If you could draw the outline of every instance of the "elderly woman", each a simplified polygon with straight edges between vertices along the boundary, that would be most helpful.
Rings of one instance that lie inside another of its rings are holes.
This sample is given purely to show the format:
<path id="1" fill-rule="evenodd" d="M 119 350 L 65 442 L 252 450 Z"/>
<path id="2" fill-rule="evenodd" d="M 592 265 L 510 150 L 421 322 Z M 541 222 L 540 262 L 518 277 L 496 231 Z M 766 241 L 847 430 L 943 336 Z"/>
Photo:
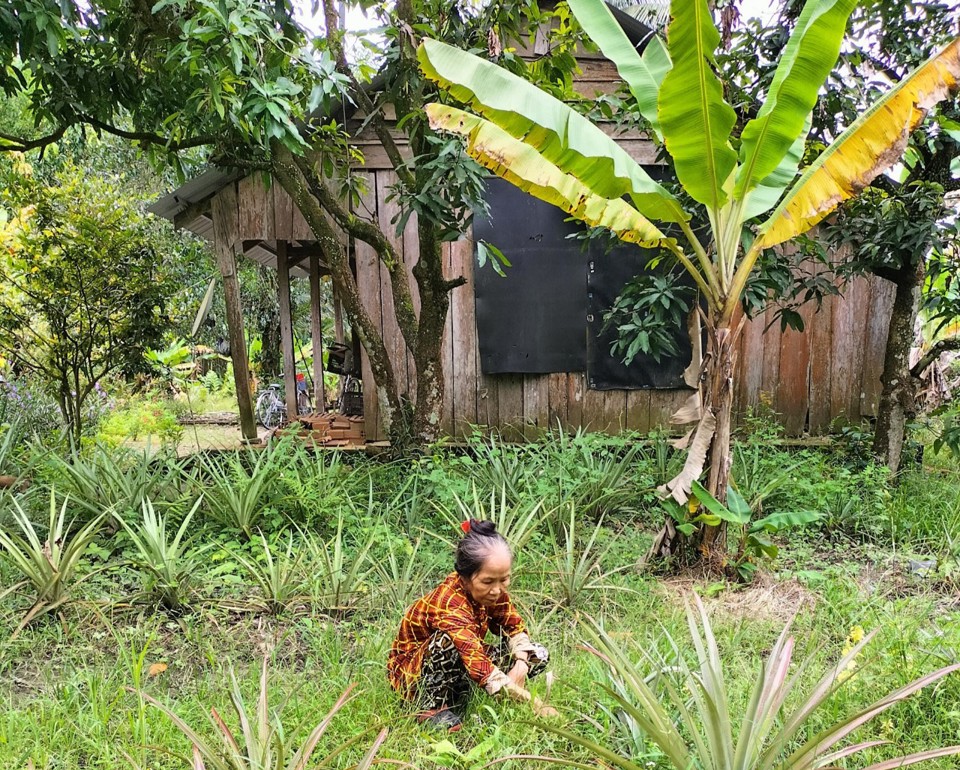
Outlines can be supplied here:
<path id="1" fill-rule="evenodd" d="M 452 731 L 460 730 L 464 706 L 473 685 L 481 687 L 490 695 L 504 695 L 518 701 L 531 703 L 535 712 L 542 716 L 554 716 L 556 712 L 532 696 L 524 686 L 527 677 L 533 677 L 545 669 L 548 656 L 545 648 L 531 642 L 506 590 L 511 578 L 512 552 L 492 522 L 471 520 L 462 524 L 465 534 L 457 548 L 454 571 L 432 591 L 417 601 L 406 611 L 388 657 L 387 671 L 390 684 L 403 698 L 415 702 L 421 708 L 420 721 Z M 500 638 L 495 646 L 485 640 L 488 630 Z"/>

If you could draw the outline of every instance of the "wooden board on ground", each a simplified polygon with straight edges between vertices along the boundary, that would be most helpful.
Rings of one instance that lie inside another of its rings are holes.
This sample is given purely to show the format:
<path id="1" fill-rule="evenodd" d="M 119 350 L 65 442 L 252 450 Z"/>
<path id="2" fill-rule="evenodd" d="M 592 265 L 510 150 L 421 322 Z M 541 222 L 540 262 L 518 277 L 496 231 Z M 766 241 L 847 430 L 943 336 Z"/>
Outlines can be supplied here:
<path id="1" fill-rule="evenodd" d="M 295 435 L 306 443 L 318 446 L 332 446 L 361 445 L 365 443 L 365 425 L 363 416 L 346 416 L 336 413 L 323 413 L 319 414 L 301 416 L 295 421 L 278 431 L 278 435 Z"/>

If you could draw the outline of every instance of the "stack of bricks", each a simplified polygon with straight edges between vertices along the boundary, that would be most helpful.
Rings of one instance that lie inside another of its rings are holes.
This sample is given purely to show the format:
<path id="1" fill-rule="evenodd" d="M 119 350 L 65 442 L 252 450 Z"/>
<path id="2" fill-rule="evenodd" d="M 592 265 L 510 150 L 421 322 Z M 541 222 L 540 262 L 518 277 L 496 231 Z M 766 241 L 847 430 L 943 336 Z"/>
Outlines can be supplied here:
<path id="1" fill-rule="evenodd" d="M 290 430 L 295 430 L 302 439 L 310 441 L 316 445 L 335 447 L 351 445 L 361 445 L 365 443 L 364 420 L 363 416 L 346 416 L 335 413 L 326 413 L 317 415 L 306 415 L 299 417 L 297 422 L 290 426 Z"/>

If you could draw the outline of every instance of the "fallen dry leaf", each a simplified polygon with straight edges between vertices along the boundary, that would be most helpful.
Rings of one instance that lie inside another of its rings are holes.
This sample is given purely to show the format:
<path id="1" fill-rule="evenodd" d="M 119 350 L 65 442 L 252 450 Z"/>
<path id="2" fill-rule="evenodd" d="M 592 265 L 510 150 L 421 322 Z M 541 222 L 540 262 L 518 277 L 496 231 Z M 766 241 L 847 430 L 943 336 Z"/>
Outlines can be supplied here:
<path id="1" fill-rule="evenodd" d="M 159 675 L 166 671 L 168 667 L 166 663 L 153 663 L 148 669 L 148 677 L 154 677 Z"/>

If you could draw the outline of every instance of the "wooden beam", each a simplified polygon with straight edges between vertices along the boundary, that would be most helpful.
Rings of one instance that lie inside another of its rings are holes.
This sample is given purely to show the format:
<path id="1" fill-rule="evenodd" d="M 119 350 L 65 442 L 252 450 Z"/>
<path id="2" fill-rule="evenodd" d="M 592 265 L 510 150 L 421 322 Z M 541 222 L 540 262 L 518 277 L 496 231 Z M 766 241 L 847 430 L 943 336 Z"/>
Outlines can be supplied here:
<path id="1" fill-rule="evenodd" d="M 211 207 L 214 223 L 214 243 L 218 266 L 223 280 L 226 313 L 242 437 L 250 442 L 258 437 L 254 418 L 246 344 L 244 334 L 242 309 L 234 248 L 238 241 L 237 232 L 237 203 L 235 187 L 230 183 L 214 199 Z"/>
<path id="2" fill-rule="evenodd" d="M 291 266 L 298 264 L 304 260 L 311 259 L 315 256 L 319 258 L 322 255 L 319 246 L 301 246 L 299 247 L 288 247 L 288 261 Z M 320 265 L 321 275 L 328 274 L 329 270 L 325 269 L 325 266 Z"/>
<path id="3" fill-rule="evenodd" d="M 198 202 L 188 204 L 183 210 L 175 214 L 173 218 L 173 224 L 176 229 L 182 229 L 187 227 L 196 220 L 202 217 L 209 218 L 211 213 L 211 202 L 209 198 Z"/>
<path id="4" fill-rule="evenodd" d="M 287 241 L 279 241 L 277 247 L 278 291 L 283 369 L 283 377 L 288 420 L 292 422 L 296 420 L 298 414 L 297 401 L 297 390 L 290 290 L 290 280 L 289 265 L 287 257 Z"/>
<path id="5" fill-rule="evenodd" d="M 290 246 L 288 241 L 283 241 L 288 244 L 286 250 L 288 267 L 292 268 L 315 254 L 320 255 L 321 251 L 319 245 L 301 246 Z M 255 239 L 253 240 L 243 240 L 243 251 L 246 253 L 257 247 L 262 249 L 275 257 L 277 256 L 277 247 L 270 244 L 274 242 Z M 329 271 L 323 267 L 321 274 L 328 274 Z M 278 245 L 281 241 L 275 241 Z"/>
<path id="6" fill-rule="evenodd" d="M 321 282 L 320 263 L 319 254 L 311 254 L 310 259 L 311 336 L 313 360 L 314 404 L 317 411 L 324 412 L 326 408 L 322 349 Z"/>
<path id="7" fill-rule="evenodd" d="M 332 285 L 333 304 L 334 316 L 335 340 L 338 343 L 343 344 L 345 339 L 343 311 L 343 308 L 335 285 Z"/>

